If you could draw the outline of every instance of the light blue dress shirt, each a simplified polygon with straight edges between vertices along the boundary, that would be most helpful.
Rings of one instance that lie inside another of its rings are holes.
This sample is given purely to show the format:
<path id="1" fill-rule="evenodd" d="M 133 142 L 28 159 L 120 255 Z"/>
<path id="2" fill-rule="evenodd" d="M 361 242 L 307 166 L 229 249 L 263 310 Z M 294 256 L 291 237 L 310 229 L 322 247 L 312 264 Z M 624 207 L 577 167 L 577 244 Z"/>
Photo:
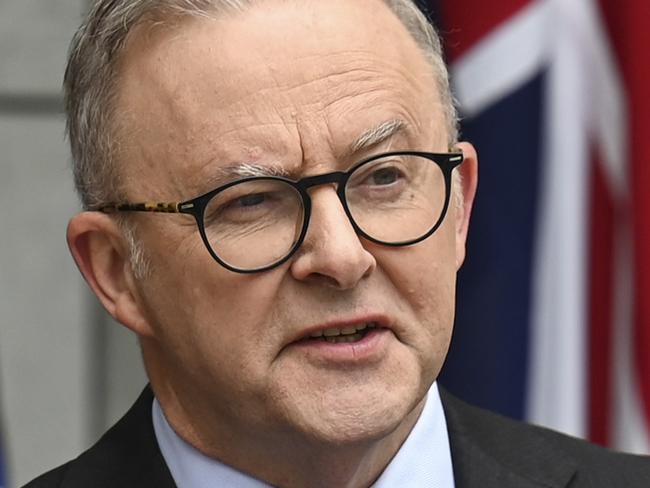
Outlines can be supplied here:
<path id="1" fill-rule="evenodd" d="M 436 383 L 434 382 L 428 394 L 423 411 L 411 432 L 401 447 L 372 488 L 454 488 L 452 463 L 445 417 Z M 187 443 L 176 434 L 167 421 L 157 400 L 154 399 L 152 410 L 155 435 L 166 463 L 178 488 L 270 488 L 270 485 L 204 455 Z"/>

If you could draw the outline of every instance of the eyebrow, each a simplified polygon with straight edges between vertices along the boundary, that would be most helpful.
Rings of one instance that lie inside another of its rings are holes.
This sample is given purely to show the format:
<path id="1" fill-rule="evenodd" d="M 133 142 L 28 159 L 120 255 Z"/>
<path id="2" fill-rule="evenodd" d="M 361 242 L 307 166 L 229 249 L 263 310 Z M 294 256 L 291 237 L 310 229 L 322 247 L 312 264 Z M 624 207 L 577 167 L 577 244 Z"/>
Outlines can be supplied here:
<path id="1" fill-rule="evenodd" d="M 251 163 L 238 163 L 219 169 L 216 178 L 223 180 L 229 180 L 237 178 L 255 177 L 262 176 L 288 176 L 287 172 L 281 165 L 263 165 Z"/>
<path id="2" fill-rule="evenodd" d="M 407 123 L 400 119 L 392 119 L 383 122 L 378 125 L 377 126 L 367 130 L 358 137 L 350 146 L 352 154 L 377 145 L 389 139 L 396 134 L 407 128 Z"/>
<path id="3" fill-rule="evenodd" d="M 224 167 L 218 168 L 215 174 L 204 180 L 201 185 L 204 191 L 209 191 L 214 188 L 217 188 L 231 181 L 249 177 L 279 176 L 286 177 L 291 176 L 283 167 L 278 164 L 266 165 L 251 163 L 236 163 Z"/>

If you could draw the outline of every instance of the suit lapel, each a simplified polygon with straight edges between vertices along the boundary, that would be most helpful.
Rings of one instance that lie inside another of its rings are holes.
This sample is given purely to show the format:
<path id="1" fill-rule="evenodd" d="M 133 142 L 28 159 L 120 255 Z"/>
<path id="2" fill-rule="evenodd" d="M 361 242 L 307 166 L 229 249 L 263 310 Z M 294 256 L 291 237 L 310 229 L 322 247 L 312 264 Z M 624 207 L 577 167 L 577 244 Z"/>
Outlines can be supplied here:
<path id="1" fill-rule="evenodd" d="M 565 476 L 561 476 L 557 479 L 544 481 L 519 474 L 484 451 L 471 440 L 460 438 L 451 444 L 453 468 L 454 468 L 455 488 L 565 488 L 572 477 L 572 472 L 567 472 Z"/>
<path id="2" fill-rule="evenodd" d="M 546 445 L 533 433 L 533 428 L 489 413 L 464 404 L 447 393 L 441 390 L 450 441 L 456 488 L 566 488 L 575 474 L 576 466 L 572 460 L 561 452 Z"/>
<path id="3" fill-rule="evenodd" d="M 122 419 L 103 436 L 98 443 L 72 463 L 66 472 L 62 488 L 115 488 L 175 488 L 175 484 L 159 449 L 153 428 L 151 411 L 153 398 L 152 390 L 148 386 L 133 406 Z"/>

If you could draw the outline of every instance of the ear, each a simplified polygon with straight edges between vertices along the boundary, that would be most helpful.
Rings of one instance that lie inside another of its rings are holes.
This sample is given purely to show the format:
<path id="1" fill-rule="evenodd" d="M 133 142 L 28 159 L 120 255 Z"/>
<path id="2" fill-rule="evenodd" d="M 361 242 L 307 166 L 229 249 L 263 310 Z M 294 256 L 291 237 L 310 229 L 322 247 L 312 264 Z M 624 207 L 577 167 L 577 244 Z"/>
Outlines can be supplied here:
<path id="1" fill-rule="evenodd" d="M 131 269 L 128 245 L 119 226 L 110 216 L 97 212 L 83 212 L 70 219 L 67 230 L 67 242 L 72 255 L 85 280 L 104 307 L 113 318 L 140 336 L 152 336 L 152 331 L 144 315 L 137 299 L 136 283 Z"/>
<path id="2" fill-rule="evenodd" d="M 461 179 L 461 183 L 460 188 L 462 205 L 456 209 L 456 266 L 457 271 L 464 262 L 466 251 L 466 242 L 471 212 L 475 197 L 478 179 L 478 160 L 475 148 L 469 142 L 462 142 L 456 145 L 463 152 L 464 158 L 464 162 L 455 170 L 460 173 Z"/>

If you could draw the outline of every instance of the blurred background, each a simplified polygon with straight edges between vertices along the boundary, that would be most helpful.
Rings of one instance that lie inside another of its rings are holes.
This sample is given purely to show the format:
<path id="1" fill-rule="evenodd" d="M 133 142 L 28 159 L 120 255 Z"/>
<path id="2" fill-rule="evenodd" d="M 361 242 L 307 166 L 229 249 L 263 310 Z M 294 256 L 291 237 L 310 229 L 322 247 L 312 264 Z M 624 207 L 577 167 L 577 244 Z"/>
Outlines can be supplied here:
<path id="1" fill-rule="evenodd" d="M 468 248 L 468 258 L 460 276 L 456 331 L 441 382 L 460 397 L 510 416 L 536 422 L 624 450 L 650 453 L 650 147 L 646 143 L 650 130 L 650 62 L 650 3 L 644 0 L 439 0 L 419 3 L 436 22 L 444 36 L 456 94 L 463 119 L 463 138 L 475 143 L 480 157 L 480 183 Z M 126 410 L 145 383 L 136 339 L 108 319 L 85 286 L 65 247 L 66 222 L 79 208 L 72 186 L 60 90 L 68 43 L 90 2 L 86 0 L 0 0 L 0 403 L 0 486 L 15 487 L 80 453 Z"/>
<path id="2" fill-rule="evenodd" d="M 71 179 L 69 150 L 64 137 L 65 121 L 62 112 L 61 86 L 68 45 L 89 3 L 85 0 L 0 0 L 0 209 L 0 330 L 0 451 L 0 479 L 5 478 L 7 488 L 20 486 L 43 471 L 77 455 L 97 439 L 98 435 L 121 415 L 146 383 L 140 362 L 136 340 L 117 325 L 110 323 L 86 287 L 68 252 L 65 237 L 66 222 L 79 208 Z"/>

